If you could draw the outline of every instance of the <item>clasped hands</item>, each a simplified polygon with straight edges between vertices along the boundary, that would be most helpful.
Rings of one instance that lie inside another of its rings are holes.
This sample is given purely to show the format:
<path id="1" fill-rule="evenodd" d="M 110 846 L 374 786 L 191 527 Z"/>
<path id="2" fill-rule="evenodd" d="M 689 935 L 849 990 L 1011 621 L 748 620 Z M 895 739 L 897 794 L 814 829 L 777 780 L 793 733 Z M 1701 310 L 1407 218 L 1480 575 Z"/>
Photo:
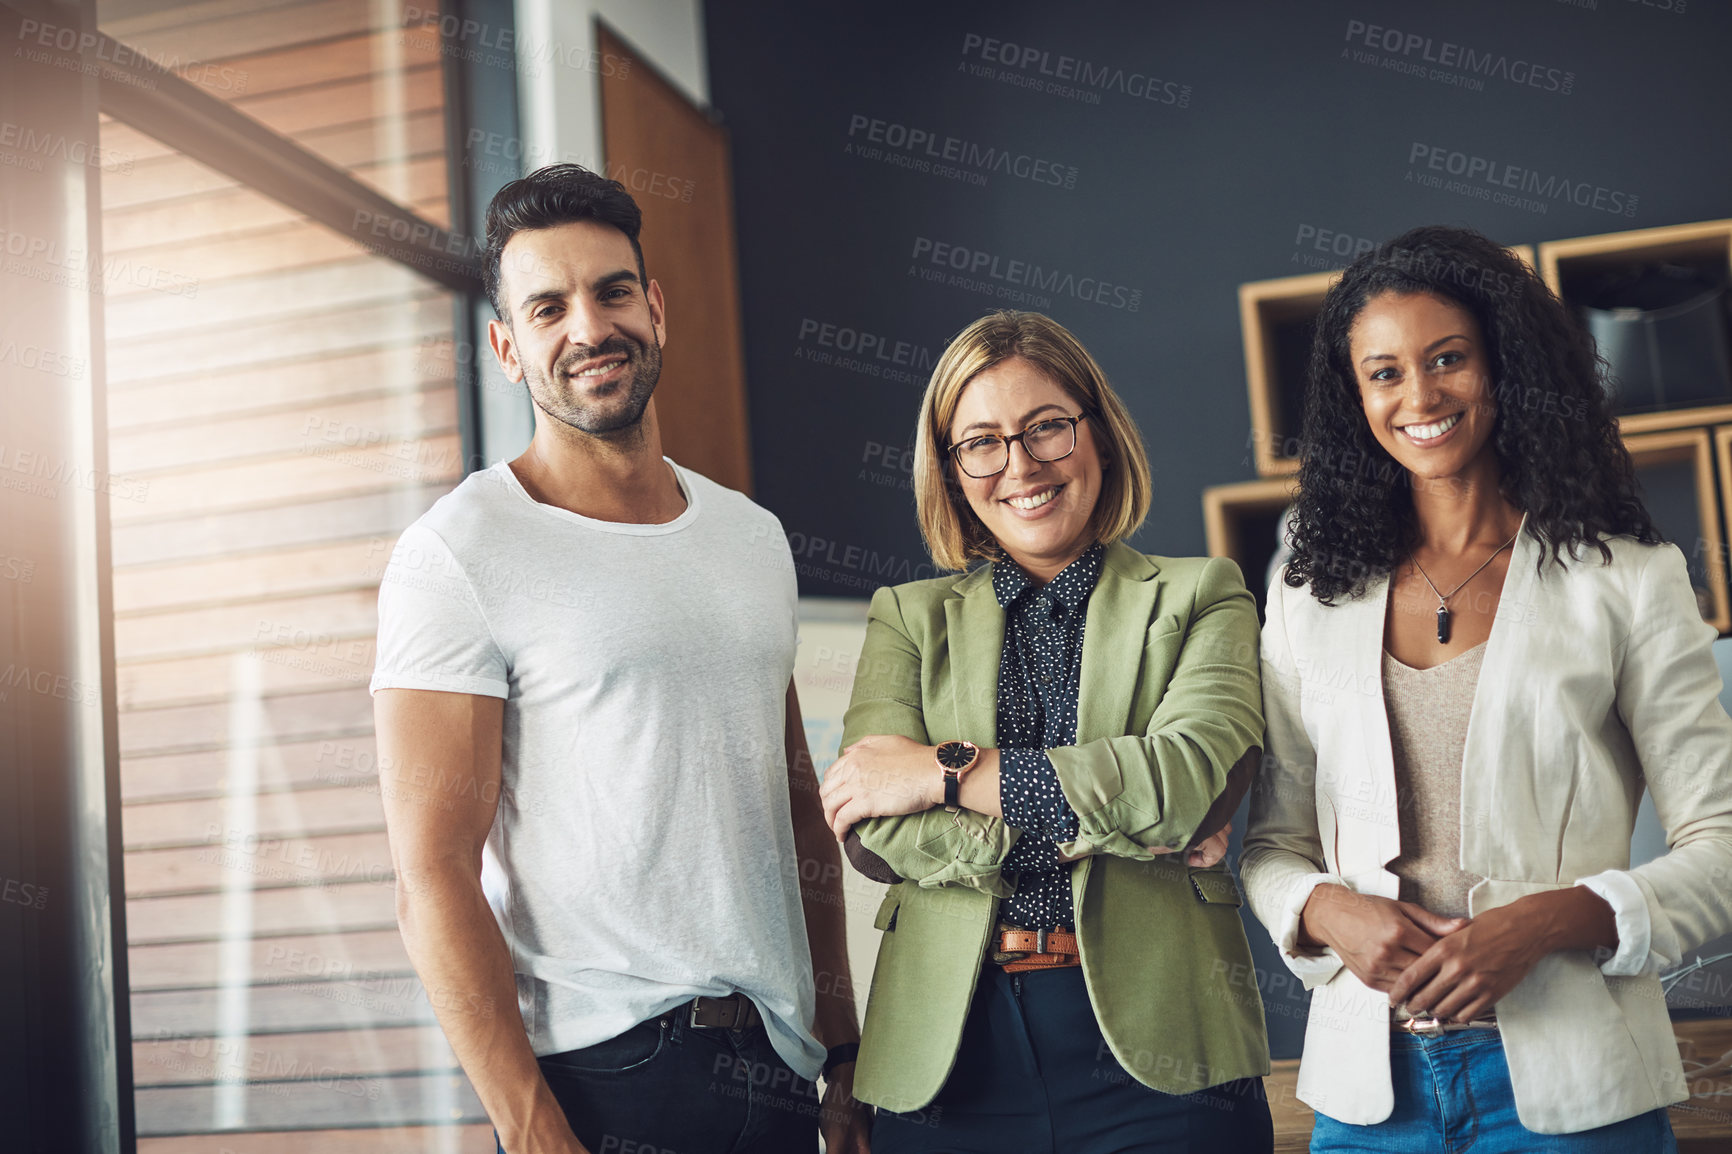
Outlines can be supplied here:
<path id="1" fill-rule="evenodd" d="M 1301 944 L 1330 946 L 1346 966 L 1366 987 L 1388 994 L 1392 1006 L 1406 1005 L 1415 1015 L 1465 1023 L 1481 1016 L 1517 985 L 1550 949 L 1532 917 L 1518 909 L 1520 902 L 1492 909 L 1472 918 L 1444 917 L 1413 903 L 1359 893 L 1336 884 L 1322 884 L 1314 889 L 1301 915 Z"/>
<path id="2" fill-rule="evenodd" d="M 943 803 L 943 782 L 933 746 L 924 745 L 899 735 L 869 735 L 845 748 L 824 773 L 820 791 L 826 822 L 840 842 L 855 823 L 868 818 L 919 813 Z M 1226 853 L 1231 826 L 1227 825 L 1186 853 L 1186 864 L 1205 868 L 1219 862 Z M 1176 852 L 1178 847 L 1154 847 L 1150 856 Z M 997 752 L 982 750 L 982 762 Z"/>

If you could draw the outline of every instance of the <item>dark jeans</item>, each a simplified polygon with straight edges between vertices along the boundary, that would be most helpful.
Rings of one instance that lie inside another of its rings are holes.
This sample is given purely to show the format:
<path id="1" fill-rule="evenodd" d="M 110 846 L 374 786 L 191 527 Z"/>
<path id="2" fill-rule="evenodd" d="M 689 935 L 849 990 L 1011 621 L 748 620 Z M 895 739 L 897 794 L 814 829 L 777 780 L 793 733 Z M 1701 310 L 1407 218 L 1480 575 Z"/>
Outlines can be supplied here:
<path id="1" fill-rule="evenodd" d="M 1095 1019 L 1080 968 L 1065 968 L 1009 975 L 991 964 L 982 973 L 952 1072 L 934 1102 L 921 1111 L 899 1114 L 879 1110 L 872 1136 L 872 1154 L 912 1154 L 924 1152 L 1005 1154 L 1267 1154 L 1273 1147 L 1272 1123 L 1260 1078 L 1241 1079 L 1181 1097 L 1160 1093 L 1137 1082 L 1108 1050 Z"/>
<path id="2" fill-rule="evenodd" d="M 774 1051 L 761 1025 L 745 1031 L 693 1028 L 683 1006 L 598 1045 L 539 1058 L 540 1068 L 578 1138 L 592 1154 L 809 1154 L 817 1150 L 819 1101 L 812 1083 L 796 1075 Z"/>

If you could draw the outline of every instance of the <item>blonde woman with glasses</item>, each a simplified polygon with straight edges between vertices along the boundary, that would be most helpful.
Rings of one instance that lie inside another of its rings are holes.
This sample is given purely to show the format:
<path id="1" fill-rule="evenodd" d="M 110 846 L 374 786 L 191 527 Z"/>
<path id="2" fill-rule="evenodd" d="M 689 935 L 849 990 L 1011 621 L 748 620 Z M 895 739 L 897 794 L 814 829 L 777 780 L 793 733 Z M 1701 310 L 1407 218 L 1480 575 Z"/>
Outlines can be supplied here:
<path id="1" fill-rule="evenodd" d="M 1232 561 L 1144 556 L 1123 542 L 1143 522 L 1150 500 L 1149 468 L 1137 429 L 1095 361 L 1066 329 L 1040 314 L 998 312 L 969 325 L 941 356 L 920 408 L 915 469 L 918 521 L 937 566 L 961 574 L 880 589 L 873 599 L 839 757 L 821 786 L 827 818 L 862 872 L 893 884 L 875 922 L 882 934 L 853 1088 L 879 1110 L 871 1141 L 877 1154 L 926 1151 L 1108 1152 L 1269 1151 L 1273 1139 L 1259 1076 L 1269 1069 L 1265 1031 L 1233 876 L 1222 866 L 1227 824 L 1259 757 L 1262 732 L 1255 607 Z"/>

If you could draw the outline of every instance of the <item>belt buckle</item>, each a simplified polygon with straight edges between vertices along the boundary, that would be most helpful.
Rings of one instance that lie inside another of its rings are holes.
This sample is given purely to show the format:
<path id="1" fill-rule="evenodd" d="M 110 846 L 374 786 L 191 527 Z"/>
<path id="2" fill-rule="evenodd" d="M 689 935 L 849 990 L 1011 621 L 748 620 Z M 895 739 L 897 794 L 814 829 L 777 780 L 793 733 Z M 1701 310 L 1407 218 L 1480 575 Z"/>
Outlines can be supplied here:
<path id="1" fill-rule="evenodd" d="M 1402 1029 L 1412 1034 L 1425 1037 L 1440 1037 L 1446 1032 L 1443 1020 L 1435 1017 L 1415 1018 L 1401 1024 Z"/>
<path id="2" fill-rule="evenodd" d="M 698 1019 L 702 1008 L 702 999 L 695 996 L 690 1005 L 689 1018 L 689 1023 L 691 1027 L 699 1029 L 706 1029 L 729 1028 L 726 1024 L 719 1022 L 703 1022 Z"/>
<path id="3" fill-rule="evenodd" d="M 690 1005 L 688 1020 L 692 1028 L 739 1030 L 749 1018 L 751 1003 L 744 995 L 737 992 L 726 997 L 710 999 L 717 1019 L 708 1023 L 698 1020 L 704 999 L 695 996 Z"/>
<path id="4" fill-rule="evenodd" d="M 1034 953 L 1040 955 L 1044 955 L 1048 953 L 1048 931 L 1045 929 L 1040 929 L 1036 931 L 1036 947 Z"/>

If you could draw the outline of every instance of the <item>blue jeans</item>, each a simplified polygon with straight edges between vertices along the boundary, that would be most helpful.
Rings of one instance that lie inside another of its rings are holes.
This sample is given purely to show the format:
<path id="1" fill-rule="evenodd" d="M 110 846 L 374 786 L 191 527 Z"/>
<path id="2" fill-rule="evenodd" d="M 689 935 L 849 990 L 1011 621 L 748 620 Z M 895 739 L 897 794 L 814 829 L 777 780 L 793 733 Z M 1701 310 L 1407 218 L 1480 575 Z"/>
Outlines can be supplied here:
<path id="1" fill-rule="evenodd" d="M 1495 1030 L 1471 1029 L 1428 1038 L 1395 1032 L 1390 1039 L 1395 1109 L 1386 1121 L 1372 1125 L 1348 1125 L 1317 1112 L 1310 1151 L 1450 1154 L 1620 1154 L 1676 1154 L 1677 1150 L 1666 1109 L 1658 1109 L 1605 1126 L 1569 1134 L 1537 1134 L 1519 1123 L 1501 1036 Z"/>
<path id="2" fill-rule="evenodd" d="M 923 1110 L 906 1113 L 878 1111 L 871 1139 L 872 1154 L 1267 1154 L 1273 1146 L 1271 1118 L 1261 1078 L 1242 1078 L 1181 1097 L 1146 1088 L 1124 1069 L 1102 1038 L 1080 967 L 1007 974 L 994 964 L 982 971 L 951 1074 L 933 1102 Z"/>
<path id="3" fill-rule="evenodd" d="M 813 1084 L 791 1070 L 774 1051 L 761 1024 L 747 1031 L 693 1028 L 683 1006 L 596 1045 L 540 1058 L 538 1064 L 577 1137 L 592 1154 L 812 1154 L 817 1149 L 819 1104 Z"/>

